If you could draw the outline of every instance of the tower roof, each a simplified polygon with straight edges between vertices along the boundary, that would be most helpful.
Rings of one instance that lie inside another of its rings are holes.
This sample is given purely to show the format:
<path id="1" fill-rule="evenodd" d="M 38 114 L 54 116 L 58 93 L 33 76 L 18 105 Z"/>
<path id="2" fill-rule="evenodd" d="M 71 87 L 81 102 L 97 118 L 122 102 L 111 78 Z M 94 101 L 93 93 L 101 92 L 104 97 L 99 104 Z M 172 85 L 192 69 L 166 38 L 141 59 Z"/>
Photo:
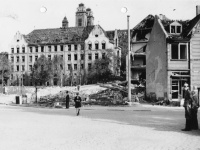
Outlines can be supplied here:
<path id="1" fill-rule="evenodd" d="M 62 22 L 67 22 L 68 24 L 68 21 L 66 17 L 67 16 L 65 16 Z"/>

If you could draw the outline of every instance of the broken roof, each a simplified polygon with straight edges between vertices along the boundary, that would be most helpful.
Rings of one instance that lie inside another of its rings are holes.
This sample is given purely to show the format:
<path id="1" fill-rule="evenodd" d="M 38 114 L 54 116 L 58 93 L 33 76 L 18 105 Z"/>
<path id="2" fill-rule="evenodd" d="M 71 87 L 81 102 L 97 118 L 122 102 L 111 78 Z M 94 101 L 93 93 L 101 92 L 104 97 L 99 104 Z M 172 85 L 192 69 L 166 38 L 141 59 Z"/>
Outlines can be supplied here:
<path id="1" fill-rule="evenodd" d="M 186 21 L 180 20 L 172 20 L 164 18 L 160 18 L 163 26 L 165 30 L 168 34 L 169 35 L 168 38 L 169 40 L 176 41 L 188 41 L 191 37 L 191 32 L 192 30 L 200 19 L 200 15 L 197 15 L 197 16 L 190 20 L 184 20 Z M 182 25 L 182 33 L 178 35 L 174 34 L 175 35 L 170 34 L 170 24 L 174 22 L 177 22 Z"/>
<path id="2" fill-rule="evenodd" d="M 32 32 L 25 36 L 26 41 L 30 44 L 29 45 L 47 44 L 56 44 L 60 43 L 62 44 L 66 43 L 83 42 L 87 38 L 94 27 L 95 26 L 89 26 L 85 27 L 74 27 L 62 28 L 44 29 L 37 29 L 32 31 Z"/>

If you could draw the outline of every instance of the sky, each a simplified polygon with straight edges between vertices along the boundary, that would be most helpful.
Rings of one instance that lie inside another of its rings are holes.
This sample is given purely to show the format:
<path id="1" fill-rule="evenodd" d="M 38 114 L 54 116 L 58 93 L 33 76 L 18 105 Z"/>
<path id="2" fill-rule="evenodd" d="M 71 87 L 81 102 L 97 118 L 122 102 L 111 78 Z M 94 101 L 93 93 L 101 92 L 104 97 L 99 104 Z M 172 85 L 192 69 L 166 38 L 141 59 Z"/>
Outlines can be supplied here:
<path id="1" fill-rule="evenodd" d="M 200 5 L 200 0 L 5 0 L 0 0 L 0 52 L 10 52 L 10 48 L 9 45 L 17 31 L 23 34 L 27 35 L 35 29 L 58 28 L 62 26 L 62 21 L 65 16 L 67 17 L 69 23 L 69 27 L 75 27 L 75 13 L 79 4 L 82 3 L 84 4 L 86 8 L 91 8 L 93 12 L 94 20 L 94 25 L 99 24 L 106 31 L 118 29 L 127 29 L 127 15 L 130 15 L 129 27 L 132 28 L 135 26 L 147 16 L 150 14 L 155 15 L 164 14 L 167 18 L 176 20 L 185 20 L 194 18 L 196 15 L 196 5 Z M 126 7 L 128 11 L 127 13 L 121 13 L 121 8 Z M 41 7 L 46 7 L 46 12 L 40 12 Z"/>

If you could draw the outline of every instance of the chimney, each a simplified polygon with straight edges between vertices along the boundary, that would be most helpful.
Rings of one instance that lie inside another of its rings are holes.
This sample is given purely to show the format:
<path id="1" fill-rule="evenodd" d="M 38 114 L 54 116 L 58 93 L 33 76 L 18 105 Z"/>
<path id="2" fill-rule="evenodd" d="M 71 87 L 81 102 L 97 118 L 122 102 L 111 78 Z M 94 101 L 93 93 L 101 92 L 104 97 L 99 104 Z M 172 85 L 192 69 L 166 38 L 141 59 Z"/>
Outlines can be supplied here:
<path id="1" fill-rule="evenodd" d="M 196 16 L 200 14 L 200 5 L 197 5 L 196 8 Z"/>

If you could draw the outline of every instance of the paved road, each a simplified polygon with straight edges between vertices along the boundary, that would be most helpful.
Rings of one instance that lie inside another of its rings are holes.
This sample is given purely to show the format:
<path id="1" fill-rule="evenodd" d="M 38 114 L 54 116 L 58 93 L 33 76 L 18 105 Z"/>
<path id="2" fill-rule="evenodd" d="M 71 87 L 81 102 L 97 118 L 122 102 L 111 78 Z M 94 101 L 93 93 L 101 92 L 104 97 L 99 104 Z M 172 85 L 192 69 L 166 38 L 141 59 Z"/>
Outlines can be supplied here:
<path id="1" fill-rule="evenodd" d="M 38 108 L 0 105 L 0 121 L 1 119 L 0 128 L 0 150 L 67 150 L 65 149 L 74 150 L 151 150 L 200 150 L 200 130 L 188 132 L 182 132 L 180 128 L 184 128 L 185 121 L 183 108 L 175 107 L 150 106 L 146 105 L 138 105 L 131 107 L 86 107 L 82 108 L 80 116 L 75 116 L 75 108 L 65 109 Z"/>

